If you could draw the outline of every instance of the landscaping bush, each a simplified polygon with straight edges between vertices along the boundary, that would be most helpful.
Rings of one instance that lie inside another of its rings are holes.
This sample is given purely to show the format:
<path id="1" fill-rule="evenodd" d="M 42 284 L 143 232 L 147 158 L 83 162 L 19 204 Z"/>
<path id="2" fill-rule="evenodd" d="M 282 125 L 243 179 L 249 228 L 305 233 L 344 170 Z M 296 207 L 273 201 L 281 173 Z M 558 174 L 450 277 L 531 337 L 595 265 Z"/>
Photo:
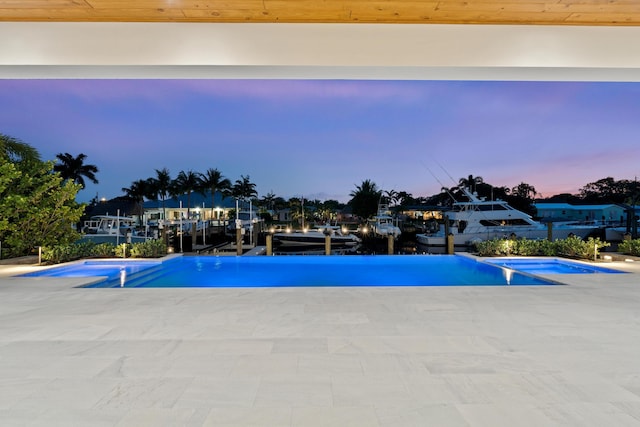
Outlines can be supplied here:
<path id="1" fill-rule="evenodd" d="M 86 257 L 91 256 L 96 245 L 94 242 L 82 242 L 78 243 L 65 245 L 59 245 L 51 247 L 47 246 L 42 247 L 42 262 L 53 263 L 53 264 L 58 263 L 67 262 Z"/>
<path id="2" fill-rule="evenodd" d="M 101 243 L 95 245 L 92 251 L 91 255 L 95 257 L 104 258 L 110 258 L 115 256 L 115 245 L 110 243 Z"/>
<path id="3" fill-rule="evenodd" d="M 165 243 L 161 240 L 148 240 L 148 241 L 136 243 L 133 244 L 130 250 L 130 256 L 134 258 L 155 258 L 163 256 L 167 254 L 167 247 Z"/>
<path id="4" fill-rule="evenodd" d="M 83 258 L 95 257 L 102 258 L 123 257 L 146 258 L 155 258 L 163 256 L 167 254 L 167 248 L 165 244 L 162 240 L 147 240 L 149 241 L 132 244 L 127 243 L 116 246 L 110 243 L 103 243 L 97 244 L 90 241 L 81 242 L 67 245 L 60 245 L 42 248 L 42 261 L 46 263 L 54 264 L 72 261 Z"/>
<path id="5" fill-rule="evenodd" d="M 590 237 L 585 241 L 579 237 L 575 236 L 571 236 L 565 239 L 559 239 L 552 242 L 547 240 L 519 239 L 495 239 L 478 242 L 475 245 L 478 255 L 486 257 L 499 256 L 509 256 L 513 255 L 522 256 L 559 256 L 572 258 L 593 259 L 601 249 L 611 245 L 607 242 L 604 242 L 599 239 Z M 640 242 L 637 247 L 640 249 Z"/>
<path id="6" fill-rule="evenodd" d="M 625 254 L 633 256 L 640 256 L 640 239 L 635 239 L 631 240 L 624 240 L 618 244 L 618 251 Z"/>

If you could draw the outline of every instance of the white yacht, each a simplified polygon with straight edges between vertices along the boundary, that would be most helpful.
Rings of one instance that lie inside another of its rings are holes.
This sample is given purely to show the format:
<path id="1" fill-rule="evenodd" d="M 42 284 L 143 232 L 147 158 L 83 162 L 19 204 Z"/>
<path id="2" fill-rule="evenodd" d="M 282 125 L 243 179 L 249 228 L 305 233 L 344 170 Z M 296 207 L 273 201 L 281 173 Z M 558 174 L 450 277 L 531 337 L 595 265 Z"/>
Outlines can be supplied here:
<path id="1" fill-rule="evenodd" d="M 401 232 L 400 228 L 394 224 L 394 218 L 389 214 L 390 212 L 387 205 L 381 204 L 378 208 L 378 213 L 373 219 L 371 226 L 372 231 L 376 237 L 381 237 L 386 238 L 390 235 L 397 239 L 400 236 Z"/>
<path id="2" fill-rule="evenodd" d="M 328 234 L 331 238 L 331 243 L 332 247 L 355 247 L 360 243 L 360 239 L 356 236 L 343 229 L 339 226 L 334 226 L 327 224 L 325 225 L 317 226 L 313 229 L 309 230 L 284 231 L 275 233 L 273 235 L 274 244 L 281 246 L 320 246 L 325 244 L 325 239 Z"/>
<path id="3" fill-rule="evenodd" d="M 496 238 L 511 237 L 533 239 L 542 239 L 548 237 L 548 225 L 533 220 L 531 216 L 514 208 L 502 200 L 488 201 L 483 198 L 479 198 L 477 194 L 464 189 L 463 191 L 469 202 L 455 202 L 451 211 L 447 213 L 450 224 L 449 233 L 454 235 L 454 246 L 469 246 L 476 242 Z M 551 225 L 553 239 L 563 239 L 573 235 L 584 238 L 601 227 L 597 224 L 583 224 L 567 222 L 555 222 Z M 446 244 L 445 227 L 441 226 L 439 230 L 433 233 L 417 234 L 416 238 L 418 243 L 429 248 L 444 248 Z"/>

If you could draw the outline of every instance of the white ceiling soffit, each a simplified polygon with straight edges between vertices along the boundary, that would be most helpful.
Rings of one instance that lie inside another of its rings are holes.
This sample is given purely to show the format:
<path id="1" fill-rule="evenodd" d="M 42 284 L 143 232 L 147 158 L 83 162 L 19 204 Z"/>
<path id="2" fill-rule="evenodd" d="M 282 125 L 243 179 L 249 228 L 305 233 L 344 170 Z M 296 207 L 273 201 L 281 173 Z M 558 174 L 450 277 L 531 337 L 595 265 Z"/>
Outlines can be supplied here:
<path id="1" fill-rule="evenodd" d="M 0 30 L 0 78 L 287 78 L 340 79 L 414 79 L 640 81 L 640 27 L 531 26 L 390 24 L 209 24 L 187 23 L 67 23 L 1 22 Z"/>

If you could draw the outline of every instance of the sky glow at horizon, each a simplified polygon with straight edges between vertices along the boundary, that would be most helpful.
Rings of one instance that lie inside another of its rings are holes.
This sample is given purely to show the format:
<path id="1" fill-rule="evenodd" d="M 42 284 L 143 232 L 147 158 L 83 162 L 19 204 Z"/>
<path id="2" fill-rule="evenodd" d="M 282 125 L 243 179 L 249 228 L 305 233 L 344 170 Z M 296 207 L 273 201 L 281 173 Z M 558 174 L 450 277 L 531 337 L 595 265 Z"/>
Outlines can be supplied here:
<path id="1" fill-rule="evenodd" d="M 174 179 L 181 170 L 202 172 L 215 167 L 233 182 L 242 175 L 249 175 L 261 196 L 273 191 L 277 196 L 348 201 L 350 192 L 365 179 L 371 179 L 383 190 L 407 191 L 415 196 L 429 196 L 471 174 L 497 186 L 513 187 L 525 181 L 546 197 L 560 193 L 575 193 L 586 184 L 608 176 L 618 179 L 632 179 L 640 174 L 640 83 L 428 81 L 274 80 L 0 80 L 0 133 L 18 138 L 38 149 L 44 159 L 55 159 L 56 153 L 87 154 L 87 162 L 99 166 L 99 184 L 88 183 L 77 199 L 87 201 L 94 197 L 115 198 L 135 180 L 155 176 L 155 169 L 168 168 Z"/>

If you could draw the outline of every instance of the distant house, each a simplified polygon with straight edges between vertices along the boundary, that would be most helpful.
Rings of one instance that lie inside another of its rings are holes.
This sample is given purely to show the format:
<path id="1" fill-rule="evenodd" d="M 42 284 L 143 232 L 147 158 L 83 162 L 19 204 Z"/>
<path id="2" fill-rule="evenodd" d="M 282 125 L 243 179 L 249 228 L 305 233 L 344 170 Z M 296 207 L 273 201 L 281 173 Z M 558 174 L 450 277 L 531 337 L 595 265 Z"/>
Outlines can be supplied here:
<path id="1" fill-rule="evenodd" d="M 537 216 L 542 221 L 591 221 L 620 222 L 624 221 L 626 217 L 626 207 L 615 204 L 593 205 L 575 205 L 567 203 L 552 203 L 536 202 Z"/>
<path id="2" fill-rule="evenodd" d="M 162 201 L 158 200 L 148 201 L 144 202 L 144 212 L 147 220 L 153 221 L 162 219 L 175 220 L 189 217 L 193 219 L 208 220 L 222 220 L 229 219 L 231 211 L 234 211 L 236 207 L 234 198 L 230 197 L 223 197 L 220 192 L 216 192 L 212 206 L 210 191 L 204 195 L 193 192 L 190 197 L 183 195 L 173 198 L 166 199 L 164 203 L 164 212 Z M 240 204 L 240 210 L 249 209 L 249 204 L 248 202 Z M 253 207 L 257 212 L 257 207 Z"/>
<path id="3" fill-rule="evenodd" d="M 398 206 L 398 215 L 404 219 L 417 221 L 440 220 L 443 218 L 443 212 L 449 209 L 448 208 L 442 209 L 444 208 L 438 206 L 424 205 L 409 205 L 405 206 Z"/>

